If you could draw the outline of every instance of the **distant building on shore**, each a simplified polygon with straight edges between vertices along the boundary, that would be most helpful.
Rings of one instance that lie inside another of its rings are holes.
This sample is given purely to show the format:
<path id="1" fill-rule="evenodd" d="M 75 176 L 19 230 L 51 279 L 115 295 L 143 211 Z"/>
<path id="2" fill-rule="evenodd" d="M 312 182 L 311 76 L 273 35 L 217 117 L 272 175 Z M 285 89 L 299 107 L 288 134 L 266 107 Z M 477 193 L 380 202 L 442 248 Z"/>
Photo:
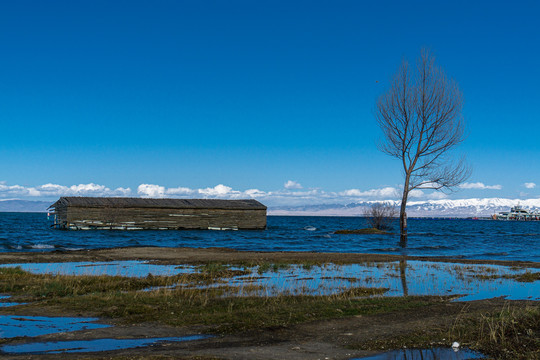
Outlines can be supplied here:
<path id="1" fill-rule="evenodd" d="M 143 230 L 147 229 L 160 230 L 185 229 L 236 230 L 242 229 L 257 230 L 266 229 L 266 217 L 267 207 L 256 200 L 182 199 L 159 199 L 108 197 L 62 197 L 50 206 L 54 216 L 54 226 L 61 229 L 81 230 L 100 229 L 125 230 Z"/>

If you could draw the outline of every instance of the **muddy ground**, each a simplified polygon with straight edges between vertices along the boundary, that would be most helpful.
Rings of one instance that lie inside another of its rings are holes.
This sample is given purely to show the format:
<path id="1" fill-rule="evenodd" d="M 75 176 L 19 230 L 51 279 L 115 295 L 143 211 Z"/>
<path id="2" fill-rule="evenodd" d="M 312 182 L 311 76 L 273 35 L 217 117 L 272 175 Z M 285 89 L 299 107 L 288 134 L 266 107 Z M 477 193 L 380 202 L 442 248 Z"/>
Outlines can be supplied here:
<path id="1" fill-rule="evenodd" d="M 428 331 L 451 326 L 456 317 L 466 309 L 467 313 L 482 313 L 503 307 L 505 302 L 502 298 L 465 303 L 442 303 L 428 309 L 411 310 L 392 313 L 312 322 L 286 328 L 274 329 L 262 329 L 255 332 L 221 336 L 186 343 L 169 343 L 165 345 L 90 354 L 38 355 L 1 356 L 7 359 L 67 359 L 149 358 L 159 356 L 182 359 L 242 359 L 249 360 L 286 359 L 296 360 L 319 359 L 348 359 L 376 354 L 384 350 L 377 351 L 355 350 L 351 348 L 361 346 L 366 343 L 378 342 L 383 347 L 386 341 L 405 336 L 416 331 Z M 204 328 L 191 327 L 187 328 L 169 328 L 149 323 L 131 326 L 116 326 L 111 328 L 43 336 L 39 337 L 37 341 L 57 341 L 82 340 L 102 338 L 127 338 L 185 336 L 204 332 Z M 448 346 L 451 342 L 460 339 L 445 339 L 440 346 Z M 30 340 L 21 340 L 16 343 L 23 343 Z"/>
<path id="2" fill-rule="evenodd" d="M 314 359 L 348 359 L 371 355 L 385 350 L 398 339 L 416 332 L 428 332 L 448 328 L 462 314 L 482 314 L 503 308 L 508 301 L 499 298 L 465 303 L 457 302 L 440 302 L 428 307 L 375 315 L 351 317 L 310 322 L 284 328 L 262 329 L 245 333 L 217 336 L 203 340 L 181 343 L 171 343 L 149 347 L 96 353 L 53 355 L 0 355 L 7 359 L 93 359 L 97 358 L 112 359 L 164 358 L 185 359 L 248 359 L 252 360 L 281 359 L 303 360 Z M 192 264 L 217 261 L 228 263 L 258 261 L 284 262 L 321 261 L 340 263 L 353 263 L 403 260 L 402 256 L 363 254 L 311 253 L 301 252 L 243 252 L 226 249 L 152 248 L 129 248 L 63 252 L 35 253 L 0 253 L 0 263 L 54 262 L 134 260 L 151 260 L 165 264 Z M 152 323 L 144 323 L 131 326 L 115 326 L 110 328 L 48 335 L 30 339 L 21 338 L 10 341 L 10 345 L 25 342 L 79 340 L 106 338 L 129 338 L 182 336 L 205 333 L 205 327 L 172 328 Z M 540 269 L 540 263 L 496 261 L 446 260 L 430 258 L 407 257 L 412 260 L 444 261 L 506 265 L 522 265 Z M 62 312 L 62 308 L 49 314 L 17 313 L 23 315 L 59 316 Z M 447 346 L 458 339 L 441 339 L 442 345 Z M 527 301 L 512 301 L 514 306 L 526 306 Z M 371 349 L 377 348 L 381 351 L 353 349 L 364 348 L 369 343 Z M 83 316 L 88 314 L 63 314 Z"/>

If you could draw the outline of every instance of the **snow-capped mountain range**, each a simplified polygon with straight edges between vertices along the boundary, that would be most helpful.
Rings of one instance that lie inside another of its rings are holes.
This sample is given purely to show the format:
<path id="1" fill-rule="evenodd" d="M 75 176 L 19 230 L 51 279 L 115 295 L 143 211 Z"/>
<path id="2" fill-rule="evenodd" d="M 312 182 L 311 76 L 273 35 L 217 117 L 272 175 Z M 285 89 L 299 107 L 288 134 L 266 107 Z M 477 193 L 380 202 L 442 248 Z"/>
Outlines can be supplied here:
<path id="1" fill-rule="evenodd" d="M 525 199 L 483 198 L 474 198 L 470 199 L 414 201 L 407 202 L 407 213 L 409 217 L 488 217 L 496 213 L 504 211 L 509 211 L 511 207 L 518 205 L 526 209 L 540 209 L 540 199 Z M 283 206 L 275 207 L 269 207 L 268 211 L 268 215 L 328 216 L 362 216 L 365 212 L 367 208 L 377 201 L 367 201 L 343 205 L 343 204 L 312 205 L 288 207 Z M 399 207 L 401 201 L 389 200 L 384 201 L 379 201 Z"/>
<path id="2" fill-rule="evenodd" d="M 507 211 L 512 207 L 518 205 L 526 209 L 540 209 L 540 199 L 525 199 L 485 198 L 472 198 L 472 199 L 409 201 L 407 205 L 407 212 L 409 217 L 488 217 L 498 212 Z M 377 202 L 383 202 L 398 207 L 401 201 L 389 200 L 383 201 L 369 201 L 346 204 L 328 204 L 293 206 L 268 206 L 268 215 L 324 216 L 362 216 L 368 207 Z M 46 212 L 52 201 L 4 200 L 0 200 L 0 212 Z"/>

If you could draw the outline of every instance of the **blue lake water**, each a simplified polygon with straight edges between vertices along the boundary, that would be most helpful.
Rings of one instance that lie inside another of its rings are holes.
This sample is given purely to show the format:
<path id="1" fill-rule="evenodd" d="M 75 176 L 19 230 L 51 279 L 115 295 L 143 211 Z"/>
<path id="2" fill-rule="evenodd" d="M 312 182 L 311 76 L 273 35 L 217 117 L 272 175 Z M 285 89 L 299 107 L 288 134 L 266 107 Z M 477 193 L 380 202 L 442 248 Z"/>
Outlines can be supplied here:
<path id="1" fill-rule="evenodd" d="M 432 349 L 403 349 L 386 352 L 378 355 L 367 357 L 352 359 L 350 360 L 459 360 L 482 359 L 487 358 L 480 353 L 466 349 L 456 350 L 449 348 L 434 348 Z"/>
<path id="2" fill-rule="evenodd" d="M 361 228 L 366 226 L 365 219 L 357 217 L 302 217 L 268 216 L 268 230 L 258 231 L 210 231 L 206 230 L 186 231 L 114 231 L 106 230 L 84 231 L 63 231 L 50 228 L 51 223 L 46 214 L 32 213 L 0 213 L 0 251 L 48 251 L 140 246 L 177 247 L 226 247 L 240 250 L 283 251 L 349 252 L 366 253 L 399 254 L 476 259 L 520 260 L 540 261 L 540 222 L 510 222 L 464 219 L 409 219 L 409 245 L 405 250 L 398 246 L 399 239 L 398 235 L 343 235 L 333 234 L 336 230 Z M 397 233 L 397 221 L 395 228 Z"/>
<path id="3" fill-rule="evenodd" d="M 93 318 L 50 317 L 35 316 L 1 315 L 0 316 L 0 338 L 11 338 L 23 336 L 37 336 L 57 333 L 110 327 L 110 325 L 95 323 L 99 319 Z"/>
<path id="4" fill-rule="evenodd" d="M 321 295 L 335 294 L 356 287 L 386 288 L 385 296 L 422 295 L 462 295 L 457 301 L 479 300 L 502 296 L 510 300 L 540 300 L 540 281 L 528 282 L 519 282 L 510 277 L 528 272 L 537 273 L 536 269 L 519 268 L 493 265 L 477 265 L 408 260 L 396 262 L 382 263 L 348 264 L 342 265 L 332 264 L 314 265 L 307 268 L 300 265 L 292 265 L 286 268 L 261 271 L 257 266 L 244 268 L 248 273 L 221 280 L 211 285 L 194 282 L 173 284 L 166 288 L 171 289 L 177 287 L 198 288 L 227 286 L 231 296 Z M 150 274 L 171 276 L 181 274 L 199 273 L 199 268 L 195 266 L 160 265 L 137 261 L 114 261 L 116 262 L 98 263 L 84 262 L 0 264 L 0 267 L 19 267 L 23 270 L 38 274 L 85 275 L 100 275 L 144 277 Z M 482 278 L 476 275 L 488 275 L 492 277 Z M 13 306 L 17 303 L 9 303 L 3 306 Z M 145 291 L 157 290 L 161 288 L 150 288 Z"/>
<path id="5" fill-rule="evenodd" d="M 133 339 L 103 339 L 87 340 L 65 341 L 52 342 L 30 343 L 14 345 L 5 345 L 0 348 L 0 353 L 33 354 L 48 354 L 73 353 L 103 351 L 110 351 L 131 348 L 143 347 L 165 343 L 192 341 L 208 338 L 210 336 L 200 335 L 191 335 L 193 336 L 177 337 L 151 338 Z"/>

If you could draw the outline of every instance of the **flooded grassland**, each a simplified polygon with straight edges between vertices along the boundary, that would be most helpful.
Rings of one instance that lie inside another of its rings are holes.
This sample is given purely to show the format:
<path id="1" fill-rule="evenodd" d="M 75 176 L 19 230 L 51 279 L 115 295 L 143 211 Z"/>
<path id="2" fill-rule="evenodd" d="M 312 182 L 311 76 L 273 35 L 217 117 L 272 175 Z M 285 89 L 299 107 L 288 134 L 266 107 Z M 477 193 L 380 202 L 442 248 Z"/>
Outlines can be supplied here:
<path id="1" fill-rule="evenodd" d="M 433 259 L 402 256 L 295 252 L 246 252 L 222 249 L 162 248 L 125 248 L 119 249 L 40 253 L 0 253 L 0 355 L 13 358 L 130 358 L 136 355 L 140 358 L 233 359 L 356 359 L 370 356 L 374 359 L 399 359 L 419 356 L 436 359 L 486 358 L 507 359 L 536 359 L 540 357 L 540 264 L 532 262 Z M 455 341 L 459 346 L 450 348 Z"/>

